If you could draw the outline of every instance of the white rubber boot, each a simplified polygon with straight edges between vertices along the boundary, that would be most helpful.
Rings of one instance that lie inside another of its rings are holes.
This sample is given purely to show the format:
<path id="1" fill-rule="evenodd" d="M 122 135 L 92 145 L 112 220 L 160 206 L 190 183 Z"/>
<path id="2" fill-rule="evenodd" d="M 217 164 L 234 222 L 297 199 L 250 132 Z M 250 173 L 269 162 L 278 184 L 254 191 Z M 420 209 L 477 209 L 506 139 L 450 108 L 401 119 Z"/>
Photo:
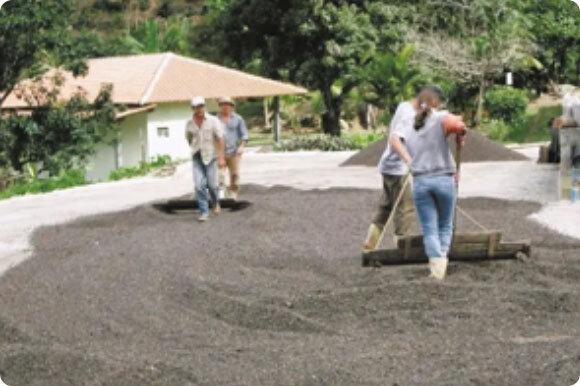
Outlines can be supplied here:
<path id="1" fill-rule="evenodd" d="M 364 252 L 369 252 L 375 250 L 377 246 L 379 239 L 381 236 L 383 228 L 379 227 L 372 223 L 369 227 L 366 238 L 363 245 L 362 250 Z"/>
<path id="2" fill-rule="evenodd" d="M 448 264 L 448 257 L 441 257 L 439 258 L 430 258 L 429 260 L 430 276 L 438 280 L 442 280 L 445 278 Z"/>

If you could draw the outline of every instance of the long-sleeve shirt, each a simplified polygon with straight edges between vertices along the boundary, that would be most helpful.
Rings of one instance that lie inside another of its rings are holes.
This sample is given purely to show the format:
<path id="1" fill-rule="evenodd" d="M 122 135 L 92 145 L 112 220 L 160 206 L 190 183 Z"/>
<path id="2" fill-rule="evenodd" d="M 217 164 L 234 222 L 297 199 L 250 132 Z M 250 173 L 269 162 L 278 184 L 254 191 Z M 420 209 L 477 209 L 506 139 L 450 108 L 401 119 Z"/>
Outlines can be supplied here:
<path id="1" fill-rule="evenodd" d="M 225 155 L 229 157 L 234 156 L 237 152 L 239 147 L 243 141 L 248 141 L 249 137 L 246 125 L 243 119 L 239 114 L 232 112 L 229 121 L 226 123 L 221 113 L 217 115 L 224 127 Z"/>

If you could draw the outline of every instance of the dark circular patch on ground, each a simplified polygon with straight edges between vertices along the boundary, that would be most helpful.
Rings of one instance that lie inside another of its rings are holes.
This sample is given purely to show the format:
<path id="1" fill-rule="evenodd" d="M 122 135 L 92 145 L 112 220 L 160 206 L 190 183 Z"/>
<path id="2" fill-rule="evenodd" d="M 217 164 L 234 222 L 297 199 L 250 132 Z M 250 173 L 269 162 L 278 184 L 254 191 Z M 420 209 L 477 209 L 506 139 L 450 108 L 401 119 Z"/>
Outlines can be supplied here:
<path id="1" fill-rule="evenodd" d="M 532 238 L 532 262 L 508 261 L 450 265 L 448 280 L 439 284 L 427 278 L 427 266 L 410 266 L 373 269 L 360 267 L 360 246 L 380 192 L 349 189 L 310 191 L 251 187 L 244 188 L 244 198 L 255 204 L 241 212 L 226 212 L 204 224 L 197 223 L 195 211 L 184 211 L 180 216 L 166 216 L 146 205 L 128 211 L 85 218 L 66 224 L 41 228 L 33 236 L 35 255 L 0 278 L 0 369 L 8 385 L 128 385 L 151 386 L 200 385 L 516 385 L 568 385 L 577 381 L 580 356 L 580 288 L 580 241 L 553 233 L 525 217 L 541 208 L 537 203 L 480 199 L 461 200 L 462 207 L 490 229 L 502 229 L 506 240 Z M 474 231 L 473 225 L 459 217 L 458 230 Z M 384 247 L 392 246 L 387 236 Z"/>
<path id="2" fill-rule="evenodd" d="M 476 131 L 469 131 L 465 146 L 462 151 L 462 162 L 508 161 L 528 160 L 525 156 L 500 144 L 490 140 Z M 341 166 L 377 166 L 383 153 L 386 149 L 388 138 L 384 138 L 372 144 L 361 150 L 342 163 Z M 452 151 L 455 157 L 455 145 L 451 144 Z"/>
<path id="3" fill-rule="evenodd" d="M 163 213 L 172 215 L 180 213 L 184 211 L 198 211 L 198 204 L 196 200 L 182 198 L 180 199 L 174 199 L 150 204 L 153 208 Z M 222 209 L 227 209 L 232 212 L 243 210 L 252 205 L 250 201 L 227 199 L 220 199 L 220 205 Z"/>

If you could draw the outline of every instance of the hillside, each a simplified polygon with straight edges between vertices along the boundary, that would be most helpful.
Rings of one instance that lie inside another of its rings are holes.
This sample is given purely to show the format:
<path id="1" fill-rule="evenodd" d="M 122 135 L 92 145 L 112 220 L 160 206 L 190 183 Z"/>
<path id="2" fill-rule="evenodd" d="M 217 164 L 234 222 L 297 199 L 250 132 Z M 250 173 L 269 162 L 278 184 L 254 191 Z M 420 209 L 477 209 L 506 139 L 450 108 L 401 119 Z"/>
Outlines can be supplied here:
<path id="1" fill-rule="evenodd" d="M 197 19 L 201 18 L 206 12 L 204 0 L 78 0 L 77 5 L 78 11 L 75 26 L 77 30 L 84 30 L 88 29 L 108 35 L 115 35 L 125 30 L 129 27 L 133 27 L 150 18 L 168 18 L 174 16 L 185 16 Z"/>

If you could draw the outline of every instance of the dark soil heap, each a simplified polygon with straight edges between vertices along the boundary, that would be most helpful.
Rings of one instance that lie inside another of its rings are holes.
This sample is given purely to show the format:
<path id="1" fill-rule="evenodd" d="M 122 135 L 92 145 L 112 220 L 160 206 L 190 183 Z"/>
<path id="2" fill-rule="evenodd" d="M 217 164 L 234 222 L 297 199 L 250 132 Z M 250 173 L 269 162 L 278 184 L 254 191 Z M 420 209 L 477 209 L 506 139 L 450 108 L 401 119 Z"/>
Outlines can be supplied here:
<path id="1" fill-rule="evenodd" d="M 526 157 L 491 140 L 474 130 L 468 132 L 465 148 L 462 151 L 462 162 L 510 161 L 527 160 Z M 376 166 L 378 163 L 387 145 L 387 137 L 370 145 L 358 152 L 341 164 L 341 166 Z M 455 147 L 453 143 L 452 148 L 455 153 Z"/>

